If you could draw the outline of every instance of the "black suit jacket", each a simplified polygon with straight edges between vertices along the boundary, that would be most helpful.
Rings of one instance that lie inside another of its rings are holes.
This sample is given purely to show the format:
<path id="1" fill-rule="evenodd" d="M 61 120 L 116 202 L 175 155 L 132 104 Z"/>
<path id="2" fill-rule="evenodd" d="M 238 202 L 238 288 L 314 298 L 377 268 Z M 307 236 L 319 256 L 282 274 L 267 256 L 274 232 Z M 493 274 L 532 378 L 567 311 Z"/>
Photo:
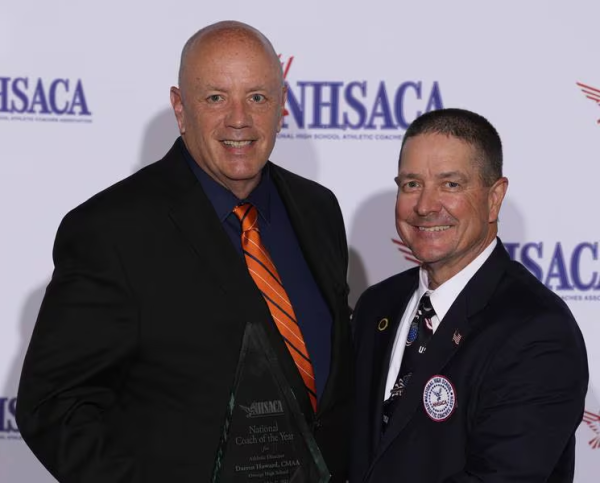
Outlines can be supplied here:
<path id="1" fill-rule="evenodd" d="M 110 483 L 115 482 L 210 482 L 240 351 L 245 323 L 252 321 L 263 326 L 336 482 L 346 477 L 350 401 L 352 396 L 352 357 L 346 277 L 348 253 L 341 211 L 331 191 L 274 165 L 269 167 L 308 263 L 333 315 L 331 369 L 317 414 L 313 414 L 302 380 L 242 259 L 232 245 L 213 208 L 176 144 L 164 158 L 90 199 L 67 215 L 58 230 L 54 251 L 55 270 L 45 296 L 25 360 L 18 396 L 17 421 L 24 439 L 43 464 L 61 482 Z"/>
<path id="2" fill-rule="evenodd" d="M 356 418 L 351 477 L 351 483 L 400 481 L 409 483 L 468 482 L 568 482 L 573 480 L 575 432 L 583 413 L 588 374 L 585 346 L 577 324 L 564 302 L 530 274 L 522 265 L 511 261 L 500 241 L 492 254 L 469 282 L 452 305 L 433 336 L 384 434 L 381 438 L 382 406 L 390 356 L 398 325 L 409 299 L 418 285 L 418 267 L 395 276 L 372 287 L 361 296 L 354 315 L 357 349 Z M 456 399 L 453 412 L 447 420 L 438 422 L 428 416 L 423 402 L 426 383 L 435 375 L 442 375 L 454 386 Z M 387 317 L 391 325 L 379 331 L 378 323 Z"/>

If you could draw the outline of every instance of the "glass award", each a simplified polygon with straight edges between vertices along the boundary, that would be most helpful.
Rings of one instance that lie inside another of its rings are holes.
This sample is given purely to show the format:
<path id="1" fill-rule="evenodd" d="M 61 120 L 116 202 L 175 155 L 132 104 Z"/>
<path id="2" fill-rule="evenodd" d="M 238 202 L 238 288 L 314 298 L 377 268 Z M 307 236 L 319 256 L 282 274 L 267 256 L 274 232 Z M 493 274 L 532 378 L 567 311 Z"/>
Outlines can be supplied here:
<path id="1" fill-rule="evenodd" d="M 253 483 L 327 483 L 331 478 L 320 451 L 290 386 L 284 375 L 262 326 L 255 323 L 247 323 L 245 330 L 233 388 L 228 406 L 221 439 L 214 467 L 212 483 L 248 482 Z"/>

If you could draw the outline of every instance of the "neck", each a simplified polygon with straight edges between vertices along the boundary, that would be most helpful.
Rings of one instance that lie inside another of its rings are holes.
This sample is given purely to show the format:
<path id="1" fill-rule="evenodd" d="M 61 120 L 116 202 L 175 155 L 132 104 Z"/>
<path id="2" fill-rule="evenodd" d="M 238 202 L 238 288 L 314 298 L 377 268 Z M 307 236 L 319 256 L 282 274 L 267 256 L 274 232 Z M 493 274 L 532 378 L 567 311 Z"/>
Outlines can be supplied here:
<path id="1" fill-rule="evenodd" d="M 437 262 L 427 263 L 423 263 L 422 267 L 427 271 L 428 279 L 428 285 L 431 290 L 434 290 L 453 277 L 465 268 L 483 252 L 493 241 L 496 237 L 496 233 L 494 230 L 490 235 L 483 240 L 483 242 L 473 247 L 461 257 L 454 259 Z"/>

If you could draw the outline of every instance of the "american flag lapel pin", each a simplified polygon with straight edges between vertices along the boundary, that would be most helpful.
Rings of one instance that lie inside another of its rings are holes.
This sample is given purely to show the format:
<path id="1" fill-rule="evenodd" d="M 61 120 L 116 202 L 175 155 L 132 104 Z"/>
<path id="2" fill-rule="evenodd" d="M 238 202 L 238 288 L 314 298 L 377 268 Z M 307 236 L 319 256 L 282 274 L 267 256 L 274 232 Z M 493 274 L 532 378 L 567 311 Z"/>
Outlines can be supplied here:
<path id="1" fill-rule="evenodd" d="M 452 342 L 453 340 L 454 344 L 458 346 L 460 343 L 462 339 L 462 333 L 461 335 L 458 331 L 458 329 L 456 329 L 452 337 Z"/>

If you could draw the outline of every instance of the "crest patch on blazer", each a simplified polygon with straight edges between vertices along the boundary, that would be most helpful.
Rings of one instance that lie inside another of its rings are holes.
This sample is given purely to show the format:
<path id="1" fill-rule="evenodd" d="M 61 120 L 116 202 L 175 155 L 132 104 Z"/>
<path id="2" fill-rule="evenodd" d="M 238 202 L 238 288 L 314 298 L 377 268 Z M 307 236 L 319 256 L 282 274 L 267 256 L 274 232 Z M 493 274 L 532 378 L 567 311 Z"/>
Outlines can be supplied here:
<path id="1" fill-rule="evenodd" d="M 454 387 L 450 381 L 445 377 L 441 375 L 435 375 L 425 384 L 423 395 L 423 402 L 426 413 L 433 421 L 441 422 L 449 418 L 452 414 L 456 406 L 456 395 Z"/>

